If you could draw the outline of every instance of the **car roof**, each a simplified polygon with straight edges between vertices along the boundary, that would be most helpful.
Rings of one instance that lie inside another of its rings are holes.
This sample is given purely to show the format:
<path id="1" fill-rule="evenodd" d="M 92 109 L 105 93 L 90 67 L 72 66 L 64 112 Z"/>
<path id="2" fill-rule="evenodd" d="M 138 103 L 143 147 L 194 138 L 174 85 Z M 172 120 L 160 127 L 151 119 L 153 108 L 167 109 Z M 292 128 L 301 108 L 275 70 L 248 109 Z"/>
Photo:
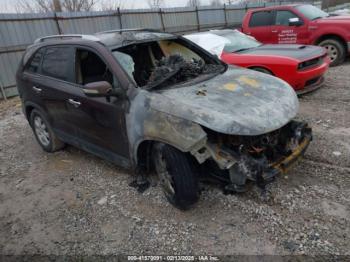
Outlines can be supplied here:
<path id="1" fill-rule="evenodd" d="M 132 43 L 143 42 L 176 38 L 177 36 L 173 34 L 155 31 L 151 30 L 139 29 L 129 29 L 121 30 L 117 29 L 119 30 L 114 30 L 101 32 L 91 35 L 80 35 L 76 34 L 72 35 L 56 35 L 44 37 L 35 40 L 34 45 L 44 46 L 47 44 L 57 44 L 61 43 L 68 44 L 75 44 L 83 41 L 84 43 L 93 42 L 98 42 L 110 48 L 116 48 L 127 45 Z"/>
<path id="2" fill-rule="evenodd" d="M 111 31 L 103 32 L 95 34 L 96 37 L 99 38 L 102 43 L 109 47 L 117 47 L 127 45 L 128 43 L 153 41 L 154 40 L 160 40 L 172 38 L 176 37 L 175 35 L 168 33 L 154 31 L 150 31 L 141 30 L 137 31 L 122 31 L 124 32 L 114 31 L 116 32 Z"/>
<path id="3" fill-rule="evenodd" d="M 294 4 L 280 5 L 276 6 L 272 6 L 259 8 L 250 9 L 247 11 L 252 12 L 268 10 L 271 10 L 282 9 L 286 7 L 294 7 L 304 5 L 308 5 L 308 3 L 296 3 Z"/>

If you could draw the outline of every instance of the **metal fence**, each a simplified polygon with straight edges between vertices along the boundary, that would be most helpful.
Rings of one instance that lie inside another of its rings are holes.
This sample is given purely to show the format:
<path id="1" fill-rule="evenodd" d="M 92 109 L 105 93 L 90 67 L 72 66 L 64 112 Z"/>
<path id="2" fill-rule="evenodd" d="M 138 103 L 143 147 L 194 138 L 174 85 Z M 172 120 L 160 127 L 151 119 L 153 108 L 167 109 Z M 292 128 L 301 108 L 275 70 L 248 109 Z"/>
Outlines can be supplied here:
<path id="1" fill-rule="evenodd" d="M 323 0 L 322 3 L 322 9 L 329 10 L 327 9 L 332 8 L 346 4 L 349 4 L 349 0 Z M 338 8 L 341 9 L 341 7 Z"/>
<path id="2" fill-rule="evenodd" d="M 0 14 L 0 99 L 17 95 L 17 90 L 15 80 L 15 73 L 21 57 L 26 47 L 32 43 L 37 38 L 48 35 L 76 33 L 85 34 L 91 34 L 96 32 L 114 29 L 133 28 L 151 28 L 169 32 L 180 33 L 195 31 L 201 31 L 213 28 L 232 27 L 240 25 L 244 15 L 249 8 L 253 8 L 284 4 L 288 4 L 290 2 L 253 3 L 244 5 L 226 5 L 215 7 L 196 7 L 152 9 L 118 10 L 114 11 L 67 13 L 16 14 Z M 310 2 L 320 7 L 322 2 Z"/>
<path id="3" fill-rule="evenodd" d="M 326 10 L 328 12 L 332 12 L 343 9 L 350 9 L 350 2 L 342 4 L 341 4 L 334 6 L 332 6 L 324 8 L 324 10 Z"/>

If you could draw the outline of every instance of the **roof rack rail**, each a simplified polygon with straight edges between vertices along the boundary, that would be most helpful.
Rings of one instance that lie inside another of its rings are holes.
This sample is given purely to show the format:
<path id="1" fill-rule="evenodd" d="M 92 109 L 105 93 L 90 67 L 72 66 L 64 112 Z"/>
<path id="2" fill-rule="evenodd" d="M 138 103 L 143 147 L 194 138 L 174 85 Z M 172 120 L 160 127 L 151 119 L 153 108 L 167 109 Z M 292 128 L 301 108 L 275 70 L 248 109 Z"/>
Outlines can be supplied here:
<path id="1" fill-rule="evenodd" d="M 56 39 L 60 39 L 69 38 L 69 39 L 74 38 L 79 38 L 94 41 L 98 41 L 101 40 L 96 37 L 97 36 L 90 35 L 72 34 L 64 34 L 60 35 L 54 35 L 42 37 L 35 40 L 34 43 L 35 44 L 42 42 L 43 42 L 46 40 Z"/>
<path id="2" fill-rule="evenodd" d="M 157 32 L 161 32 L 160 30 L 145 28 L 130 28 L 128 29 L 118 29 L 110 30 L 99 32 L 96 33 L 96 35 L 100 34 L 117 33 L 127 32 L 138 31 L 142 31 Z"/>

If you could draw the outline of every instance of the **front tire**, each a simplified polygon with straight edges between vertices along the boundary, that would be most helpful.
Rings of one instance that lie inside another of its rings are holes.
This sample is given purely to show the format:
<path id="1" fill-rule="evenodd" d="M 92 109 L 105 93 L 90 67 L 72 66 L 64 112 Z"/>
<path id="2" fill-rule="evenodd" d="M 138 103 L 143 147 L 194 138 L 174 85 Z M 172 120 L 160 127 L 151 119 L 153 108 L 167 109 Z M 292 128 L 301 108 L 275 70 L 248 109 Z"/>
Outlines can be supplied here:
<path id="1" fill-rule="evenodd" d="M 65 145 L 62 141 L 59 140 L 53 131 L 49 123 L 45 117 L 43 113 L 42 113 L 38 110 L 34 109 L 31 113 L 30 118 L 30 123 L 37 141 L 38 141 L 39 144 L 43 149 L 44 150 L 48 152 L 54 152 L 59 150 L 63 148 Z"/>
<path id="2" fill-rule="evenodd" d="M 195 161 L 186 154 L 171 146 L 157 142 L 154 147 L 154 154 L 153 159 L 155 168 L 157 173 L 164 193 L 169 202 L 176 207 L 182 210 L 187 210 L 199 200 L 199 190 L 198 173 Z"/>
<path id="3" fill-rule="evenodd" d="M 335 39 L 327 39 L 319 43 L 319 47 L 320 46 L 324 47 L 327 51 L 327 53 L 331 60 L 330 66 L 336 66 L 340 64 L 344 61 L 346 56 L 346 52 L 345 48 L 341 42 Z"/>

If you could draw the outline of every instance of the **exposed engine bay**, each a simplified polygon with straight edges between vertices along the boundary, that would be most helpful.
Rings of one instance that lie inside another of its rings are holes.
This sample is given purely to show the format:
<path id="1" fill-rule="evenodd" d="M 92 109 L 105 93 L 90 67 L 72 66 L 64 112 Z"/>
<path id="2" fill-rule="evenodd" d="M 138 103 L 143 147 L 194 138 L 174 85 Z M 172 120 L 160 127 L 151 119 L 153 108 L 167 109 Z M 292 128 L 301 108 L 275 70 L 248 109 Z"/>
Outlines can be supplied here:
<path id="1" fill-rule="evenodd" d="M 264 188 L 265 185 L 273 181 L 276 175 L 286 172 L 288 167 L 296 160 L 295 155 L 300 155 L 306 150 L 307 146 L 312 138 L 311 130 L 306 123 L 298 122 L 293 120 L 283 127 L 279 129 L 269 133 L 257 136 L 237 136 L 220 134 L 207 129 L 206 130 L 208 137 L 207 143 L 204 147 L 193 153 L 199 162 L 202 162 L 203 173 L 208 175 L 203 179 L 215 180 L 224 185 L 225 191 L 229 193 L 245 191 L 245 185 L 248 180 L 255 181 L 259 187 Z"/>

